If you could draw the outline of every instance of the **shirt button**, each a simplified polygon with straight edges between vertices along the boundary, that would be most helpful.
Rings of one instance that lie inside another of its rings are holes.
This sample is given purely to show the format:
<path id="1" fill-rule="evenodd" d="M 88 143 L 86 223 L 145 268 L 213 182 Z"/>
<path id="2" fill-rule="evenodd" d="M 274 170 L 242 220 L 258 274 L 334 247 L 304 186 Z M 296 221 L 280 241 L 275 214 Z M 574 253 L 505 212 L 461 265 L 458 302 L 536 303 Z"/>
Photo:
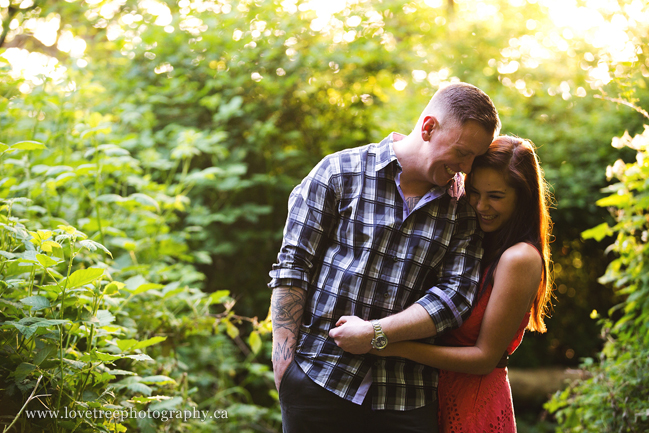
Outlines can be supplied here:
<path id="1" fill-rule="evenodd" d="M 396 262 L 398 261 L 398 259 L 396 255 L 393 255 L 392 258 L 393 261 Z"/>
<path id="2" fill-rule="evenodd" d="M 384 294 L 384 298 L 388 298 L 390 297 L 390 293 L 389 292 L 385 292 Z"/>

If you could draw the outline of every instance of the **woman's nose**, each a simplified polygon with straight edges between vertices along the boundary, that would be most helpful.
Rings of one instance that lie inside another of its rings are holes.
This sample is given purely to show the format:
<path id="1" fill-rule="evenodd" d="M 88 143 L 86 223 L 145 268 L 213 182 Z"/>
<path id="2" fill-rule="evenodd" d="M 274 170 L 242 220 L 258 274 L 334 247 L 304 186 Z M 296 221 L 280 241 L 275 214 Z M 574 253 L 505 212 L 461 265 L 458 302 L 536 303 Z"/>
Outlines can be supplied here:
<path id="1" fill-rule="evenodd" d="M 488 207 L 488 201 L 481 198 L 479 198 L 476 204 L 476 209 L 480 211 L 486 210 Z"/>

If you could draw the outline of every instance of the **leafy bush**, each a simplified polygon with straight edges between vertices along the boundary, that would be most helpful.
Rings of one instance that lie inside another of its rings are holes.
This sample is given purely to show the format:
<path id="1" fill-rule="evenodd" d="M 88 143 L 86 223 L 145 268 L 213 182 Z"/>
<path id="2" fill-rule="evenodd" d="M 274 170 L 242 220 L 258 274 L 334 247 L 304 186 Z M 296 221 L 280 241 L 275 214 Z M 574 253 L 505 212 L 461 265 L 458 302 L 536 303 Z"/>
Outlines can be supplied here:
<path id="1" fill-rule="evenodd" d="M 209 294 L 200 290 L 206 276 L 197 269 L 198 263 L 209 263 L 209 255 L 189 246 L 202 227 L 184 223 L 193 202 L 184 194 L 203 179 L 232 176 L 227 166 L 216 165 L 210 170 L 188 170 L 195 152 L 182 141 L 169 156 L 156 158 L 157 166 L 133 158 L 127 147 L 126 118 L 96 113 L 88 102 L 98 89 L 87 81 L 79 92 L 48 81 L 25 96 L 15 91 L 20 83 L 8 75 L 6 67 L 0 71 L 6 97 L 2 98 L 0 145 L 0 339 L 0 384 L 5 424 L 21 431 L 124 431 L 132 427 L 144 432 L 164 430 L 218 431 L 274 431 L 279 421 L 270 367 L 255 362 L 257 354 L 268 357 L 262 335 L 269 331 L 269 323 L 235 315 L 229 291 L 222 290 Z M 167 419 L 151 417 L 167 411 Z M 256 400 L 262 399 L 266 408 L 259 406 Z M 107 413 L 117 414 L 108 420 Z"/>
<path id="2" fill-rule="evenodd" d="M 560 424 L 558 431 L 567 432 L 645 432 L 649 430 L 649 216 L 649 125 L 645 125 L 645 132 L 632 137 L 627 133 L 622 137 L 612 139 L 615 148 L 628 147 L 636 151 L 636 161 L 628 165 L 619 160 L 607 170 L 608 178 L 616 177 L 619 181 L 605 189 L 610 195 L 599 200 L 596 204 L 610 209 L 617 223 L 611 228 L 606 222 L 583 233 L 584 239 L 592 238 L 599 241 L 608 236 L 615 235 L 615 241 L 607 250 L 616 253 L 617 258 L 610 263 L 604 276 L 599 279 L 602 284 L 610 284 L 624 300 L 609 311 L 609 317 L 601 320 L 603 336 L 606 342 L 599 360 L 586 359 L 582 367 L 591 377 L 573 383 L 565 390 L 556 394 L 546 407 L 555 414 Z"/>

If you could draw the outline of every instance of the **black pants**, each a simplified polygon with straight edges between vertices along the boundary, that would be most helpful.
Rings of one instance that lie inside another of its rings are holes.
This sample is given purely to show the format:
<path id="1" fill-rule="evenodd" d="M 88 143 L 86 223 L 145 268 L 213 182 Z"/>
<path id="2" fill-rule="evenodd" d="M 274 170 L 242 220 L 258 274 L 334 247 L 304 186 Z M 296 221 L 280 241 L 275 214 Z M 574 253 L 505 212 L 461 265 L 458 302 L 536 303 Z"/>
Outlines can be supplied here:
<path id="1" fill-rule="evenodd" d="M 417 433 L 434 433 L 438 432 L 437 417 L 437 402 L 424 407 L 408 411 L 379 410 L 374 412 L 371 407 L 371 398 L 369 394 L 361 406 L 339 397 L 312 381 L 293 360 L 286 371 L 281 382 L 279 392 L 284 433 L 382 433 L 408 432 Z"/>

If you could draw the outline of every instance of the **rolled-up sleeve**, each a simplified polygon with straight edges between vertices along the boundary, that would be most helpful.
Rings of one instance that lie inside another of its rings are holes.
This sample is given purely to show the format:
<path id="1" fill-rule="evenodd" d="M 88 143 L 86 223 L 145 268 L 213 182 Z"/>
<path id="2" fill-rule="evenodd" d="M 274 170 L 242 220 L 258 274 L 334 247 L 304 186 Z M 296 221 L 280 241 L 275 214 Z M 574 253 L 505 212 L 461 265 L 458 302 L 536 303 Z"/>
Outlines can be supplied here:
<path id="1" fill-rule="evenodd" d="M 480 274 L 480 262 L 483 254 L 482 243 L 483 234 L 479 227 L 473 210 L 465 200 L 461 199 L 458 203 L 458 217 L 448 249 L 438 269 L 437 276 L 437 284 L 427 290 L 426 294 L 416 302 L 426 309 L 435 324 L 438 335 L 460 326 L 469 315 L 477 290 Z"/>
<path id="2" fill-rule="evenodd" d="M 313 278 L 313 273 L 322 257 L 329 243 L 330 235 L 335 225 L 337 210 L 337 183 L 340 181 L 337 161 L 330 156 L 322 160 L 300 184 L 294 188 L 289 197 L 288 214 L 283 234 L 283 241 L 278 257 L 277 263 L 273 265 L 270 272 L 271 282 L 267 285 L 271 288 L 283 286 L 292 286 L 308 290 Z"/>

